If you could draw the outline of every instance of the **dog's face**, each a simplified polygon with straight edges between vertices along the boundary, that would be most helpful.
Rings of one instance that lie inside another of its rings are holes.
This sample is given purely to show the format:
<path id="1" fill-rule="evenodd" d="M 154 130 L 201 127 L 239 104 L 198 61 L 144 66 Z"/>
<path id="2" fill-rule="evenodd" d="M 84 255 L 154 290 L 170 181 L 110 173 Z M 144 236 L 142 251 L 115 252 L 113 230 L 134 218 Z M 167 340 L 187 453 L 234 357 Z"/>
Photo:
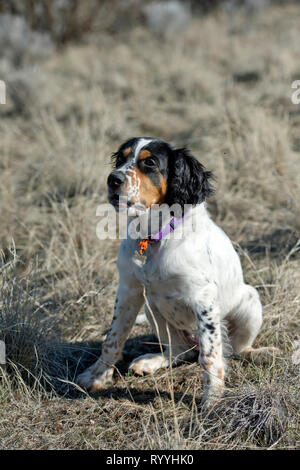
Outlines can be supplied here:
<path id="1" fill-rule="evenodd" d="M 108 195 L 110 203 L 117 208 L 138 205 L 148 208 L 153 204 L 159 204 L 163 202 L 165 198 L 167 190 L 168 164 L 168 160 L 171 150 L 168 144 L 161 141 L 148 138 L 134 138 L 124 143 L 112 157 L 115 167 L 108 177 Z"/>
<path id="2" fill-rule="evenodd" d="M 112 157 L 114 168 L 107 179 L 109 201 L 116 209 L 134 207 L 149 208 L 154 204 L 168 203 L 170 206 L 176 203 L 181 205 L 188 204 L 196 204 L 204 201 L 211 191 L 208 180 L 211 176 L 211 172 L 206 172 L 201 164 L 184 149 L 174 149 L 167 143 L 158 139 L 142 137 L 131 139 L 124 143 Z"/>

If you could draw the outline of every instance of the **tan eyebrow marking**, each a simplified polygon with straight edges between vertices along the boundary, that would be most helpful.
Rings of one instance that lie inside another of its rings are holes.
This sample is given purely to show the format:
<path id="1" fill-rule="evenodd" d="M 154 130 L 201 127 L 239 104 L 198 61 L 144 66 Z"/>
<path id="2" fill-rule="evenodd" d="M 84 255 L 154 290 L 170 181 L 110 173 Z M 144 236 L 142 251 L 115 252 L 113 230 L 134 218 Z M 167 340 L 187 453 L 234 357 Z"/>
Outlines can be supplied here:
<path id="1" fill-rule="evenodd" d="M 141 160 L 151 156 L 152 155 L 150 151 L 146 150 L 142 150 L 139 155 L 139 157 Z"/>
<path id="2" fill-rule="evenodd" d="M 130 153 L 132 149 L 130 147 L 126 149 L 123 151 L 124 158 L 125 157 L 127 157 Z"/>

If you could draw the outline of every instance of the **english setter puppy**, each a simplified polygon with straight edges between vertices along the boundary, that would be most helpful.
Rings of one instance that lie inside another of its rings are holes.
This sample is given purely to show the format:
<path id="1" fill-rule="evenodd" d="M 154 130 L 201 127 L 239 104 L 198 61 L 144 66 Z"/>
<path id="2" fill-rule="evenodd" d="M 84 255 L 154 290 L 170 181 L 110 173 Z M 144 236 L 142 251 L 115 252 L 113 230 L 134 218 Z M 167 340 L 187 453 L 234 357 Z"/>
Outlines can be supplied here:
<path id="1" fill-rule="evenodd" d="M 133 138 L 122 145 L 113 156 L 114 168 L 107 180 L 109 201 L 118 211 L 122 208 L 128 211 L 129 220 L 134 221 L 141 213 L 149 217 L 154 208 L 162 206 L 182 208 L 182 216 L 165 218 L 159 223 L 158 233 L 151 232 L 141 240 L 128 236 L 122 240 L 118 256 L 119 284 L 111 326 L 102 347 L 101 357 L 90 367 L 78 376 L 77 382 L 81 387 L 94 391 L 112 385 L 114 366 L 121 355 L 123 346 L 142 306 L 145 302 L 145 313 L 160 341 L 166 348 L 160 353 L 146 354 L 135 359 L 129 366 L 136 374 L 153 373 L 159 369 L 170 365 L 170 357 L 173 364 L 190 359 L 197 354 L 204 371 L 203 403 L 210 404 L 221 395 L 224 389 L 224 347 L 222 325 L 225 321 L 228 326 L 228 339 L 234 352 L 262 364 L 275 354 L 277 348 L 265 347 L 254 349 L 252 345 L 262 325 L 262 307 L 257 290 L 244 282 L 240 260 L 228 237 L 210 218 L 205 201 L 212 191 L 210 182 L 211 174 L 185 149 L 177 149 L 162 140 L 151 138 Z"/>

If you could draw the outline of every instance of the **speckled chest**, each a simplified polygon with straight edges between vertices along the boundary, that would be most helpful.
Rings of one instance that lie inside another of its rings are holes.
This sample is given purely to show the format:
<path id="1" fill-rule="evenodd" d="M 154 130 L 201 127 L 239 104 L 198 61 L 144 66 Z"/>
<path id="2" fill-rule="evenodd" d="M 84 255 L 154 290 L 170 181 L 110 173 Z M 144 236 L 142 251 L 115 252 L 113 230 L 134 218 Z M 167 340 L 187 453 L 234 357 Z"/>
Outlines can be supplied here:
<path id="1" fill-rule="evenodd" d="M 181 329 L 192 330 L 196 328 L 196 321 L 194 313 L 185 300 L 186 288 L 184 280 L 181 275 L 172 269 L 168 270 L 162 261 L 158 262 L 154 259 L 144 265 L 142 269 L 142 281 L 146 290 L 146 295 L 150 306 L 154 314 L 158 312 L 171 324 L 175 327 Z"/>

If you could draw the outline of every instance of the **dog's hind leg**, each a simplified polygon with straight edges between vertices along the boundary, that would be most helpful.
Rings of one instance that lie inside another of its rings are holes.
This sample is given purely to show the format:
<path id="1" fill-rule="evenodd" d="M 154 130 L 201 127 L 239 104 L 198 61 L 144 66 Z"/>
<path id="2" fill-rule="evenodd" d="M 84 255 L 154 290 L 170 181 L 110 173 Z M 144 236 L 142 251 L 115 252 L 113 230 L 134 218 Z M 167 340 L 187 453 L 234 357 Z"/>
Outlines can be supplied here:
<path id="1" fill-rule="evenodd" d="M 159 312 L 151 308 L 149 309 L 145 304 L 145 312 L 154 332 L 158 338 L 161 347 L 163 351 L 159 353 L 150 353 L 137 357 L 130 365 L 129 369 L 140 375 L 152 373 L 162 368 L 168 367 L 172 364 L 175 364 L 184 360 L 191 360 L 196 354 L 196 349 L 195 351 L 184 341 L 182 336 L 179 331 L 167 322 Z"/>
<path id="2" fill-rule="evenodd" d="M 245 284 L 244 289 L 243 296 L 241 301 L 235 312 L 230 315 L 229 319 L 229 335 L 230 341 L 235 352 L 241 356 L 258 364 L 268 363 L 279 350 L 273 347 L 264 347 L 253 349 L 252 345 L 262 325 L 262 307 L 257 290 L 251 286 Z"/>

